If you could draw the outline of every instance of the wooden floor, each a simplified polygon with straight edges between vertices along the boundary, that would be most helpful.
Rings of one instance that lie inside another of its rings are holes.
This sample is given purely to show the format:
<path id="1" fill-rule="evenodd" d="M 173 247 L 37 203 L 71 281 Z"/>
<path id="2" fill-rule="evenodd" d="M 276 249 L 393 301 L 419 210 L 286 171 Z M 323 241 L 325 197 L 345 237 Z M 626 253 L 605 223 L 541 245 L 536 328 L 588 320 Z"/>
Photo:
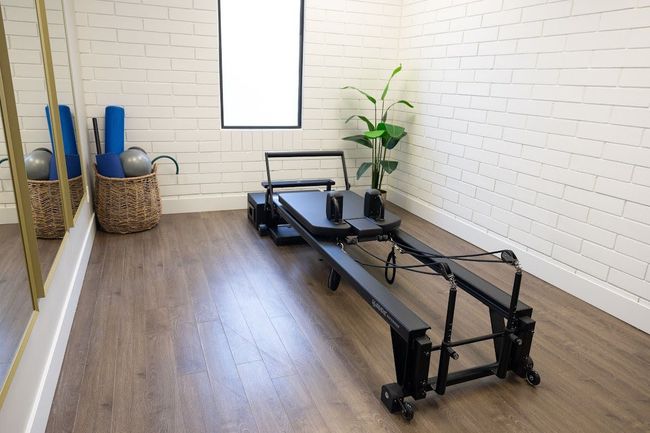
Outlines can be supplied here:
<path id="1" fill-rule="evenodd" d="M 209 432 L 539 432 L 650 431 L 650 336 L 639 331 L 533 277 L 525 275 L 522 299 L 534 307 L 538 326 L 531 353 L 542 376 L 542 385 L 533 389 L 517 376 L 502 380 L 492 377 L 449 388 L 445 397 L 433 395 L 416 403 L 418 410 L 411 424 L 387 412 L 378 398 L 380 386 L 394 380 L 389 328 L 345 281 L 335 294 L 325 287 L 327 268 L 307 246 L 277 247 L 267 238 L 260 238 L 247 221 L 244 211 L 163 216 L 160 226 L 148 232 L 126 236 L 97 234 L 48 424 L 47 433 L 144 432 L 196 433 Z M 392 292 L 433 326 L 429 334 L 435 342 L 440 339 L 447 294 L 447 284 L 434 277 L 399 272 Z M 449 255 L 476 251 L 471 245 L 409 214 L 403 214 L 404 229 Z M 486 308 L 460 292 L 454 337 L 463 338 L 490 331 Z M 488 360 L 493 353 L 489 342 L 474 349 L 463 347 L 453 369 Z M 513 268 L 485 264 L 476 267 L 493 282 L 508 287 Z M 432 374 L 438 363 L 432 356 Z M 385 245 L 372 247 L 384 253 Z"/>
<path id="2" fill-rule="evenodd" d="M 0 224 L 0 231 L 0 374 L 0 384 L 4 381 L 11 364 L 32 314 L 33 308 L 21 240 L 18 224 Z"/>
<path id="3" fill-rule="evenodd" d="M 0 383 L 2 382 L 11 366 L 14 357 L 29 321 L 33 310 L 33 306 L 26 268 L 25 260 L 19 224 L 0 224 Z M 51 267 L 62 240 L 38 239 L 37 244 L 43 277 L 45 278 Z"/>

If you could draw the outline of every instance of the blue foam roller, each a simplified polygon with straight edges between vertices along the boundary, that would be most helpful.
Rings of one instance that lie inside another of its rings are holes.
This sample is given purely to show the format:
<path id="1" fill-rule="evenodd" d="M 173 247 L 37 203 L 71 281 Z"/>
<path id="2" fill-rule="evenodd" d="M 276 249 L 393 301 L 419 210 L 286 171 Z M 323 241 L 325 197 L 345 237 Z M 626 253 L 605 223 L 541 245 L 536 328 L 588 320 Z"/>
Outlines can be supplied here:
<path id="1" fill-rule="evenodd" d="M 58 172 L 56 162 L 56 158 L 53 153 L 51 160 L 50 158 L 50 165 L 49 180 L 57 180 L 58 178 Z"/>
<path id="2" fill-rule="evenodd" d="M 124 178 L 125 174 L 120 159 L 119 154 L 113 153 L 105 153 L 103 154 L 96 155 L 97 169 L 100 175 L 105 177 L 120 178 Z"/>
<path id="3" fill-rule="evenodd" d="M 115 106 L 107 106 L 105 110 L 105 153 L 113 153 L 118 155 L 124 151 L 124 133 L 125 111 L 123 107 Z"/>
<path id="4" fill-rule="evenodd" d="M 81 163 L 79 155 L 65 155 L 66 162 L 66 166 L 68 179 L 72 179 L 81 175 Z M 50 161 L 50 169 L 49 180 L 58 180 L 58 172 L 56 164 L 56 158 L 53 156 Z"/>
<path id="5" fill-rule="evenodd" d="M 66 156 L 66 164 L 68 176 L 69 179 L 75 178 L 81 175 L 81 162 L 79 154 L 70 154 Z"/>
<path id="6" fill-rule="evenodd" d="M 64 151 L 66 155 L 77 155 L 78 153 L 76 138 L 74 131 L 74 126 L 72 114 L 70 107 L 66 105 L 59 105 L 59 110 L 63 141 Z M 49 108 L 47 105 L 45 109 L 52 148 L 54 149 L 51 122 Z"/>

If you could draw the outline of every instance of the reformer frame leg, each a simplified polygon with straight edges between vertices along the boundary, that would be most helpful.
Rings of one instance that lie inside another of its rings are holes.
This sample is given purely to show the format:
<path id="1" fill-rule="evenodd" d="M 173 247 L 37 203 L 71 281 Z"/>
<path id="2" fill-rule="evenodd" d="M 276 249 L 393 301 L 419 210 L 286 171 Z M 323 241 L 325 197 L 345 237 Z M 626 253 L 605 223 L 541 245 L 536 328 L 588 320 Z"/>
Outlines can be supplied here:
<path id="1" fill-rule="evenodd" d="M 448 306 L 447 305 L 446 320 L 443 341 L 440 350 L 440 354 L 438 372 L 435 388 L 435 392 L 440 395 L 444 394 L 446 389 L 450 358 L 458 359 L 458 355 L 450 345 L 451 341 L 455 309 L 457 290 L 454 284 L 452 285 L 449 291 Z"/>
<path id="2" fill-rule="evenodd" d="M 410 420 L 413 416 L 414 405 L 404 401 L 404 397 L 411 397 L 416 400 L 425 398 L 428 387 L 428 375 L 432 345 L 430 339 L 424 334 L 411 337 L 408 341 L 403 338 L 391 327 L 391 335 L 397 383 L 383 385 L 381 391 L 381 399 L 383 403 L 391 413 L 401 412 L 405 419 Z"/>
<path id="3" fill-rule="evenodd" d="M 502 333 L 505 329 L 505 321 L 503 316 L 493 309 L 490 309 L 489 313 L 490 317 L 491 327 L 493 334 Z M 493 340 L 495 352 L 495 356 L 497 359 L 501 352 L 501 338 L 496 338 Z"/>
<path id="4" fill-rule="evenodd" d="M 341 280 L 341 276 L 334 268 L 330 268 L 327 284 L 328 288 L 332 291 L 336 291 L 339 285 Z"/>

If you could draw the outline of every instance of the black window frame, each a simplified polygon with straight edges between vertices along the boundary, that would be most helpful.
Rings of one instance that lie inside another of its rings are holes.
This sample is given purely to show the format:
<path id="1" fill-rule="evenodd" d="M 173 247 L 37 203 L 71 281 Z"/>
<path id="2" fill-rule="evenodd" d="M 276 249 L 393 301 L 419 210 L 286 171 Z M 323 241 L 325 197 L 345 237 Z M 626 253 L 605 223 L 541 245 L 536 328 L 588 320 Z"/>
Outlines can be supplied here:
<path id="1" fill-rule="evenodd" d="M 272 130 L 287 129 L 302 129 L 302 123 L 303 75 L 303 58 L 304 36 L 304 14 L 305 0 L 300 0 L 300 14 L 299 49 L 298 104 L 298 120 L 297 125 L 287 126 L 263 126 L 259 125 L 253 126 L 225 126 L 224 121 L 223 80 L 222 57 L 222 42 L 221 21 L 222 17 L 221 10 L 221 0 L 217 1 L 218 22 L 219 56 L 219 78 L 221 129 L 244 129 L 248 130 L 255 129 L 268 129 Z"/>

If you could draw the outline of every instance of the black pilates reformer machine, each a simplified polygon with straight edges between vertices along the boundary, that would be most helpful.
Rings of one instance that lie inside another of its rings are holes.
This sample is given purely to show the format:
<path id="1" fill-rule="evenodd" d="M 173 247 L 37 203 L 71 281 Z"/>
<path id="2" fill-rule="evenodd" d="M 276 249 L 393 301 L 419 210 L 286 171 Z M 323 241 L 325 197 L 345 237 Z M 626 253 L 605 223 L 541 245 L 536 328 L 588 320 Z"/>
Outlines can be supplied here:
<path id="1" fill-rule="evenodd" d="M 364 198 L 351 191 L 343 151 L 304 151 L 300 152 L 265 152 L 267 180 L 261 183 L 266 192 L 249 194 L 249 217 L 262 235 L 269 234 L 278 245 L 305 242 L 317 251 L 331 267 L 327 284 L 330 290 L 336 291 L 342 276 L 390 326 L 396 382 L 381 386 L 381 400 L 391 413 L 400 412 L 407 421 L 414 416 L 414 405 L 404 399 L 410 397 L 416 400 L 424 398 L 430 390 L 442 395 L 448 386 L 494 375 L 504 379 L 510 370 L 534 386 L 540 384 L 540 377 L 529 354 L 535 326 L 531 307 L 518 300 L 523 272 L 514 253 L 509 250 L 454 256 L 445 256 L 400 229 L 400 218 L 384 208 L 378 190 L 369 190 Z M 426 332 L 431 327 L 395 297 L 390 290 L 367 271 L 366 267 L 384 268 L 385 280 L 392 285 L 398 269 L 440 276 L 450 284 L 444 331 L 441 342 L 434 345 Z M 335 182 L 330 179 L 310 179 L 283 181 L 272 181 L 270 159 L 341 157 L 346 190 L 332 191 Z M 457 291 L 459 287 L 488 307 L 492 333 L 460 340 L 452 340 L 452 334 Z M 458 261 L 477 261 L 509 264 L 514 268 L 514 279 L 511 294 L 507 293 L 460 265 Z M 495 362 L 449 373 L 450 360 L 459 358 L 456 347 L 489 340 L 494 344 Z M 390 253 L 386 259 L 376 256 L 359 244 L 368 241 L 378 241 L 391 243 Z M 378 264 L 362 263 L 347 251 L 356 247 L 382 263 Z M 437 377 L 429 377 L 430 358 L 434 352 L 439 352 Z M 418 265 L 398 265 L 396 258 L 401 252 L 418 260 Z M 305 188 L 321 187 L 326 190 L 305 190 Z"/>

